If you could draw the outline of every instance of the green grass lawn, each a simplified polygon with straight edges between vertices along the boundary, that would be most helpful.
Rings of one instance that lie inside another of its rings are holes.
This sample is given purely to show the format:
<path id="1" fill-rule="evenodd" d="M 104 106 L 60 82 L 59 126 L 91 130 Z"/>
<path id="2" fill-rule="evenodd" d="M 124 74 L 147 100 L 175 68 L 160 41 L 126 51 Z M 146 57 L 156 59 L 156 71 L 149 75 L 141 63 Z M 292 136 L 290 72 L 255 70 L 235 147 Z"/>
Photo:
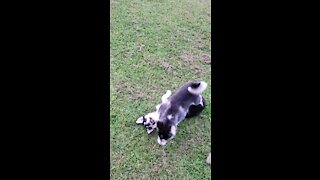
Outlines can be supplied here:
<path id="1" fill-rule="evenodd" d="M 110 104 L 110 179 L 211 179 L 211 167 L 204 162 L 211 151 L 211 51 L 211 0 L 111 0 L 110 25 L 110 48 L 111 54 L 110 61 L 110 95 L 111 99 Z M 189 119 L 180 123 L 175 138 L 162 148 L 157 142 L 155 133 L 147 135 L 145 128 L 135 123 L 136 119 L 142 115 L 155 110 L 155 106 L 160 103 L 162 95 L 168 90 L 174 91 L 189 80 L 205 80 L 208 84 L 208 89 L 203 93 L 208 105 L 199 117 Z"/>

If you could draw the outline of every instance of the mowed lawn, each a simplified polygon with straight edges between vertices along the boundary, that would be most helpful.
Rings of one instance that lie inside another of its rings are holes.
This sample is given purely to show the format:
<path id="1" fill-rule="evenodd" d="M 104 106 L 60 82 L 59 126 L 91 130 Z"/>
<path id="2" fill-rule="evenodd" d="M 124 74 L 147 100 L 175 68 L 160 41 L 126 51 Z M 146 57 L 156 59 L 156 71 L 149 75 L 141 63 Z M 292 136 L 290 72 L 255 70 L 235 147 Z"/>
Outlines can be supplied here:
<path id="1" fill-rule="evenodd" d="M 110 104 L 110 179 L 211 179 L 211 166 L 205 162 L 208 155 L 211 151 L 211 44 L 211 0 L 111 0 L 110 25 L 110 49 L 111 53 L 110 62 L 110 95 L 111 99 Z M 163 147 L 158 144 L 156 132 L 148 136 L 144 127 L 135 123 L 136 119 L 142 115 L 155 110 L 155 106 L 160 103 L 162 95 L 168 90 L 175 91 L 178 87 L 191 80 L 205 80 L 208 84 L 208 89 L 203 93 L 208 105 L 199 117 L 188 119 L 179 124 L 176 137 Z"/>

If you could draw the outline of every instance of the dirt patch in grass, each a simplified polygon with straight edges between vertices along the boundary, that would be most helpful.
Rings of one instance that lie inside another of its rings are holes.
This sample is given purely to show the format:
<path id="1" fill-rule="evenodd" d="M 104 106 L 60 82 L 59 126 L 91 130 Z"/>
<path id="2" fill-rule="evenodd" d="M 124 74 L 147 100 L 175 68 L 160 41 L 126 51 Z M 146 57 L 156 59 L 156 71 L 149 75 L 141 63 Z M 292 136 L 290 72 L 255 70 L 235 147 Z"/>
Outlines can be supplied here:
<path id="1" fill-rule="evenodd" d="M 201 136 L 191 139 L 189 139 L 185 141 L 184 140 L 184 144 L 188 144 L 188 146 L 178 146 L 180 147 L 176 150 L 179 152 L 183 154 L 192 154 L 194 150 L 194 148 L 198 145 L 199 145 L 203 143 L 203 139 L 199 137 L 202 137 Z"/>
<path id="2" fill-rule="evenodd" d="M 124 81 L 120 81 L 114 85 L 115 90 L 119 95 L 129 99 L 132 100 L 150 100 L 154 99 L 154 94 L 156 93 L 157 89 L 157 87 L 153 85 L 150 85 L 141 87 L 140 84 L 133 85 L 133 84 L 128 83 L 128 81 L 122 80 Z"/>
<path id="3" fill-rule="evenodd" d="M 165 150 L 163 149 L 162 148 L 162 153 L 163 165 L 163 169 L 165 169 L 169 176 L 172 177 L 173 177 L 174 173 L 176 170 L 175 163 L 170 163 L 169 165 L 169 159 L 167 154 Z"/>
<path id="4" fill-rule="evenodd" d="M 167 166 L 168 164 L 168 158 L 166 153 L 164 149 L 162 149 L 163 157 L 163 162 L 164 166 Z"/>
<path id="5" fill-rule="evenodd" d="M 207 54 L 203 54 L 201 59 L 201 63 L 202 62 L 206 64 L 211 65 L 211 55 Z"/>
<path id="6" fill-rule="evenodd" d="M 187 53 L 183 53 L 180 57 L 181 60 L 188 65 L 191 70 L 196 74 L 200 74 L 201 75 L 203 73 L 211 73 L 211 55 L 207 54 L 200 54 L 196 55 Z"/>
<path id="7" fill-rule="evenodd" d="M 166 72 L 172 73 L 173 69 L 173 66 L 169 63 L 165 61 L 158 61 L 160 66 L 164 68 L 164 70 L 168 71 Z"/>
<path id="8" fill-rule="evenodd" d="M 198 63 L 201 62 L 205 64 L 209 64 L 210 66 L 211 62 L 211 55 L 209 54 L 203 54 L 195 55 L 187 53 L 183 53 L 180 57 L 181 60 L 186 63 L 192 67 L 202 66 Z M 201 65 L 203 66 L 203 64 Z"/>

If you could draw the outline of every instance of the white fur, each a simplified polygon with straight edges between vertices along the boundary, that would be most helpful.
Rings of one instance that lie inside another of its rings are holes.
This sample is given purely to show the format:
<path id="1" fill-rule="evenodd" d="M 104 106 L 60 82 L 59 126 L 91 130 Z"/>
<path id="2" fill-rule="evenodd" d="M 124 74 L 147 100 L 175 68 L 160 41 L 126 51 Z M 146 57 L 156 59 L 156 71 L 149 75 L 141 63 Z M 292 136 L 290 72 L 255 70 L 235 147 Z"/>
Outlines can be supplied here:
<path id="1" fill-rule="evenodd" d="M 171 120 L 173 116 L 171 114 L 166 117 L 170 120 Z"/>
<path id="2" fill-rule="evenodd" d="M 161 99 L 162 99 L 162 103 L 166 102 L 169 97 L 171 96 L 172 92 L 169 90 L 167 90 L 166 94 L 163 95 Z"/>
<path id="3" fill-rule="evenodd" d="M 156 107 L 156 111 L 158 111 L 161 105 L 162 104 L 158 104 Z"/>
<path id="4" fill-rule="evenodd" d="M 202 93 L 207 87 L 207 83 L 203 81 L 202 82 L 201 80 L 200 85 L 198 88 L 194 89 L 193 89 L 190 87 L 188 87 L 188 91 L 192 94 L 198 95 Z"/>
<path id="5" fill-rule="evenodd" d="M 153 129 L 149 130 L 148 128 L 147 130 L 148 135 L 149 134 L 153 132 L 155 130 Z"/>
<path id="6" fill-rule="evenodd" d="M 200 98 L 200 105 L 203 106 L 204 105 L 203 102 L 201 94 L 200 96 L 199 94 Z"/>
<path id="7" fill-rule="evenodd" d="M 161 140 L 159 136 L 158 136 L 157 140 L 158 144 L 162 145 L 162 146 L 166 145 L 167 141 L 163 139 Z"/>
<path id="8" fill-rule="evenodd" d="M 139 117 L 137 121 L 135 122 L 138 124 L 144 124 L 142 125 L 150 124 L 150 118 L 152 118 L 155 122 L 155 124 L 151 125 L 148 126 L 153 128 L 151 130 L 147 129 L 146 130 L 148 134 L 152 133 L 157 126 L 157 122 L 159 118 L 160 114 L 157 112 L 151 112 L 153 113 L 148 113 L 146 116 L 145 114 L 146 122 L 143 122 L 143 117 Z"/>
<path id="9" fill-rule="evenodd" d="M 171 139 L 176 135 L 176 126 L 171 126 L 171 128 L 172 138 Z"/>
<path id="10" fill-rule="evenodd" d="M 143 122 L 143 117 L 139 117 L 136 122 L 138 124 L 142 124 Z"/>

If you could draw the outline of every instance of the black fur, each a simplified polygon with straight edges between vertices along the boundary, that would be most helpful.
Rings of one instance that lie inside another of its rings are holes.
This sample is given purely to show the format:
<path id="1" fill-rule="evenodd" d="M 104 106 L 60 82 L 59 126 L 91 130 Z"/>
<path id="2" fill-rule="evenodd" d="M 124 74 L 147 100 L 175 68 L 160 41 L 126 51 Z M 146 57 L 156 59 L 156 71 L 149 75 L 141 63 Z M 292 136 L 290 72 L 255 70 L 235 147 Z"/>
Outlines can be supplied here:
<path id="1" fill-rule="evenodd" d="M 191 86 L 193 89 L 198 88 L 199 87 L 201 83 L 199 82 L 194 82 L 196 83 L 192 83 Z"/>
<path id="2" fill-rule="evenodd" d="M 203 96 L 202 95 L 203 106 L 201 105 L 191 105 L 189 108 L 188 112 L 186 116 L 186 118 L 190 118 L 194 117 L 198 115 L 204 110 L 206 106 L 206 102 Z"/>
<path id="3" fill-rule="evenodd" d="M 158 134 L 161 140 L 162 139 L 168 140 L 172 135 L 170 132 L 171 128 L 171 123 L 170 125 L 168 121 L 167 123 L 162 122 L 158 122 L 157 124 L 158 130 Z"/>

